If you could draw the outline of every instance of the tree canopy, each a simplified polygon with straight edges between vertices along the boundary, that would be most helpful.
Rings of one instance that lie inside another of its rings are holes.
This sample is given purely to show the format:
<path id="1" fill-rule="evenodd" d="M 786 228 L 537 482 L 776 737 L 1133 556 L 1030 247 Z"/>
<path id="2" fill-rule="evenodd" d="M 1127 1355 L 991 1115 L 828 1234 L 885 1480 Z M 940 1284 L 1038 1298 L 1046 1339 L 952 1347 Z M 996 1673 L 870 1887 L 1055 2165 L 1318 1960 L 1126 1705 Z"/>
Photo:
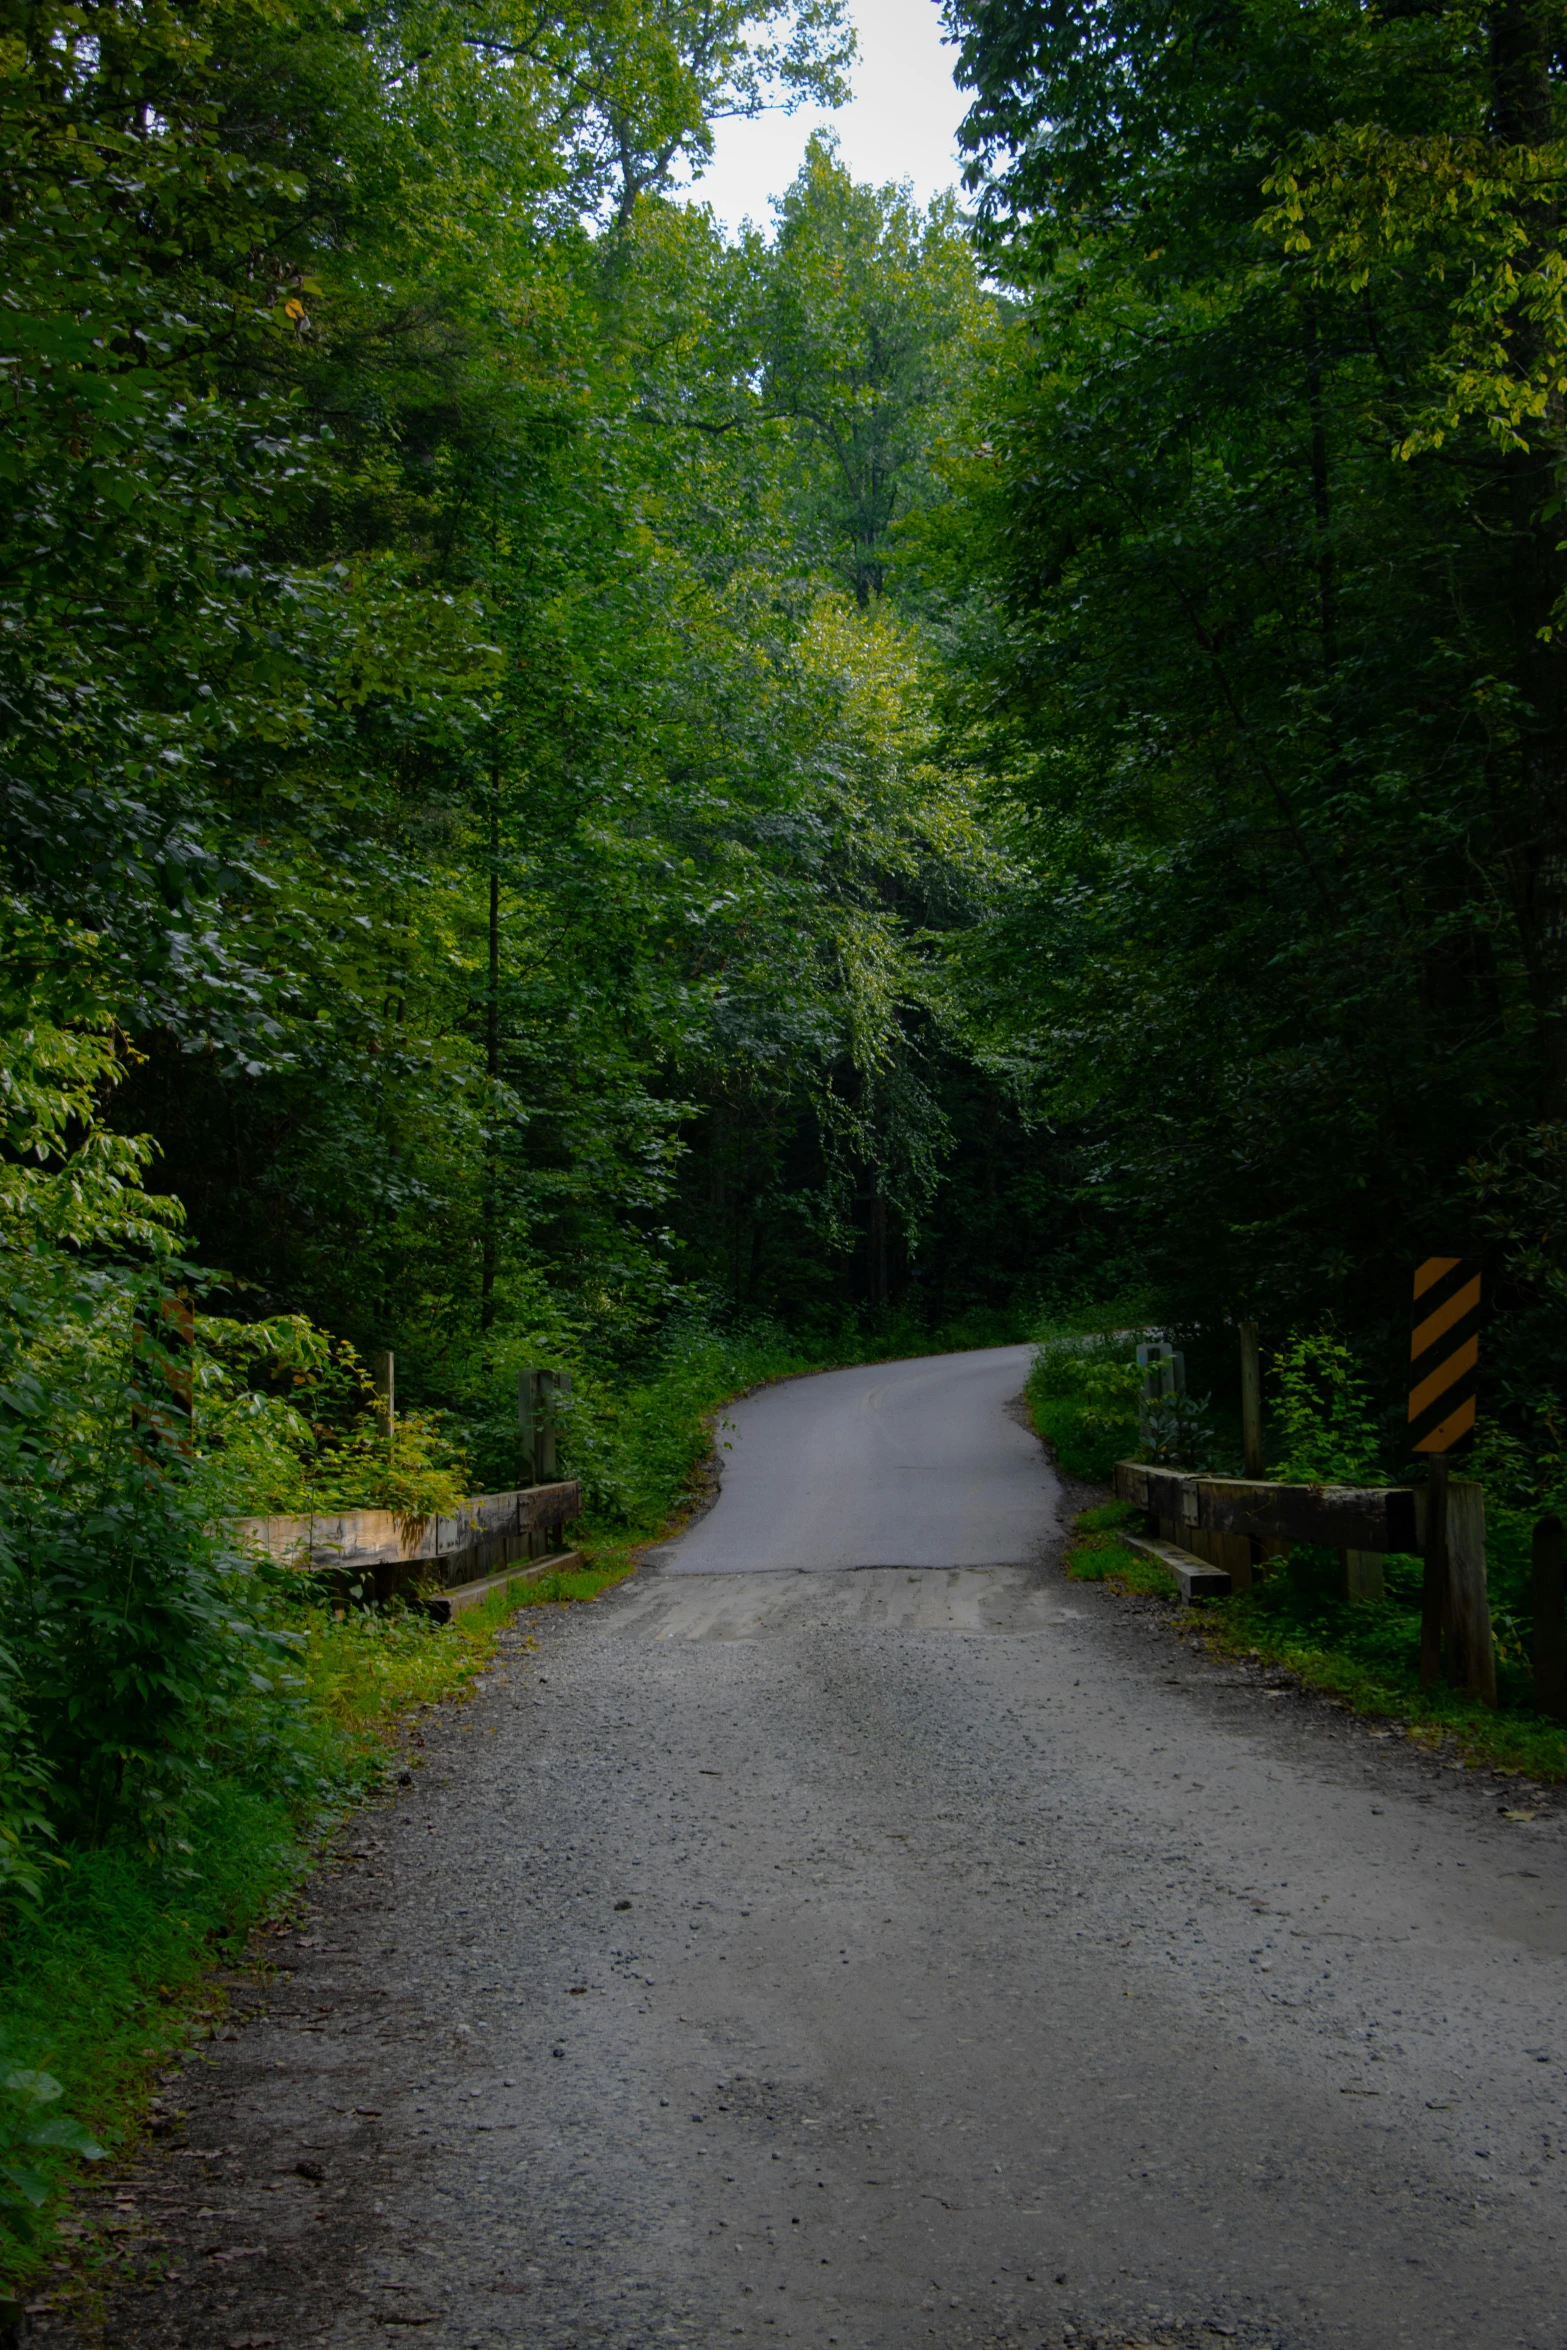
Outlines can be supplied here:
<path id="1" fill-rule="evenodd" d="M 1515 1414 L 1555 1382 L 1538 1266 L 1555 1251 L 1541 1178 L 1557 1162 L 1564 1103 L 1564 763 L 1560 247 L 1563 19 L 1553 7 L 1357 7 L 1262 0 L 1223 12 L 955 0 L 979 229 L 992 268 L 1015 292 L 1013 338 L 950 477 L 959 513 L 987 517 L 967 575 L 984 584 L 964 640 L 974 755 L 1006 805 L 1030 885 L 966 942 L 979 1022 L 998 1050 L 1027 1040 L 1035 1078 L 1077 1172 L 1189 1317 L 1337 1315 L 1371 1347 L 1382 1392 L 1397 1395 L 1411 1262 L 1431 1250 L 1488 1254 L 1496 1316 L 1485 1349 L 1492 1396 Z"/>
<path id="2" fill-rule="evenodd" d="M 637 1349 L 685 1297 L 820 1316 L 887 1294 L 927 1215 L 949 1135 L 941 1088 L 963 1055 L 933 936 L 963 918 L 991 863 L 966 779 L 933 757 L 929 630 L 885 589 L 896 522 L 932 494 L 931 449 L 996 315 L 955 210 L 856 186 L 818 140 L 772 231 L 727 242 L 705 210 L 672 198 L 724 115 L 842 94 L 851 38 L 838 5 L 699 6 L 532 17 L 427 7 L 32 11 L 9 40 L 6 255 L 13 327 L 1 478 L 7 551 L 4 838 L 13 1020 L 103 1039 L 96 1126 L 146 1139 L 157 1186 L 248 1311 L 304 1311 L 481 1420 L 517 1347 Z"/>

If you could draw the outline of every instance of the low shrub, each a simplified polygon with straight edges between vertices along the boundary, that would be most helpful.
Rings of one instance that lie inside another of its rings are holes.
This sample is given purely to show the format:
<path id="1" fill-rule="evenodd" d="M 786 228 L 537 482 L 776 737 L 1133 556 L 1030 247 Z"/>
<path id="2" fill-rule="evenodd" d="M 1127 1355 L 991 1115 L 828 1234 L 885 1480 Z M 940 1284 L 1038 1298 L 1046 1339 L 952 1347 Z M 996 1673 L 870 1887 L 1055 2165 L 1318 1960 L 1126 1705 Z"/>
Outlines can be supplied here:
<path id="1" fill-rule="evenodd" d="M 1068 1474 L 1095 1484 L 1109 1481 L 1116 1461 L 1138 1452 L 1138 1400 L 1145 1378 L 1136 1361 L 1137 1336 L 1117 1333 L 1079 1334 L 1061 1333 L 1041 1339 L 1025 1390 L 1034 1424 Z"/>

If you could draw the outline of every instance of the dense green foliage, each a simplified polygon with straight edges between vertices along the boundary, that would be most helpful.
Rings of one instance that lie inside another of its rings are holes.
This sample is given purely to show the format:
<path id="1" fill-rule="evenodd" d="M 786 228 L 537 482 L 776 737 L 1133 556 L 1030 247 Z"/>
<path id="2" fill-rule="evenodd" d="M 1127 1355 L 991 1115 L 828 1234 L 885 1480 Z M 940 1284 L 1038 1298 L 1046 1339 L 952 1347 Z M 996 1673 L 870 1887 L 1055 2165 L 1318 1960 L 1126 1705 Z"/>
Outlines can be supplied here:
<path id="1" fill-rule="evenodd" d="M 1567 975 L 1567 655 L 1561 527 L 1563 12 L 1554 5 L 1343 7 L 1335 0 L 1247 0 L 1223 13 L 1125 0 L 1089 13 L 1055 0 L 952 0 L 975 104 L 967 128 L 991 264 L 1017 291 L 1014 335 L 993 363 L 971 440 L 952 454 L 953 558 L 971 582 L 953 721 L 1001 809 L 1025 881 L 962 944 L 978 1038 L 1030 1068 L 1062 1171 L 1192 1334 L 1248 1313 L 1276 1340 L 1333 1312 L 1364 1356 L 1394 1466 L 1411 1263 L 1429 1250 L 1485 1256 L 1491 1309 L 1483 1361 L 1488 1406 L 1544 1443 L 1557 1382 Z"/>
<path id="2" fill-rule="evenodd" d="M 1092 1482 L 1109 1483 L 1117 1460 L 1140 1456 L 1138 1400 L 1146 1379 L 1136 1362 L 1133 1339 L 1052 1332 L 1039 1346 L 1025 1392 L 1034 1424 L 1067 1474 Z"/>
<path id="3" fill-rule="evenodd" d="M 367 21 L 329 8 L 32 14 L 14 42 L 8 233 L 19 341 L 1 462 L 10 577 L 5 814 L 17 1018 L 113 1016 L 129 1041 L 113 1124 L 152 1136 L 207 1257 L 361 1345 L 394 1345 L 405 1373 L 448 1401 L 475 1390 L 491 1332 L 631 1345 L 694 1278 L 746 1304 L 886 1295 L 888 1253 L 917 1230 L 944 1143 L 938 1001 L 919 933 L 958 918 L 987 868 L 965 796 L 929 758 L 923 646 L 881 598 L 888 519 L 928 482 L 927 447 L 990 315 L 959 223 L 851 186 L 815 149 L 774 240 L 725 246 L 708 218 L 662 197 L 717 112 L 838 89 L 845 37 L 827 0 L 783 11 L 712 7 L 549 22 L 410 7 Z M 813 396 L 829 344 L 838 370 L 828 401 Z"/>
<path id="4" fill-rule="evenodd" d="M 994 882 L 967 781 L 933 757 L 928 630 L 886 595 L 893 521 L 931 495 L 931 451 L 995 319 L 955 211 L 855 187 L 819 142 L 768 235 L 733 242 L 668 192 L 722 113 L 840 93 L 849 40 L 834 0 L 557 15 L 198 4 L 22 11 L 0 51 L 9 398 L 0 421 L 5 910 L 0 1729 L 9 1746 L 0 1855 L 25 1877 L 40 1835 L 175 1834 L 193 1782 L 288 1677 L 244 1563 L 213 1529 L 234 1513 L 357 1501 L 426 1509 L 517 1475 L 516 1370 L 542 1358 L 576 1373 L 566 1448 L 597 1514 L 636 1523 L 690 1417 L 655 1433 L 637 1397 L 676 1375 L 699 1323 L 785 1308 L 825 1354 L 858 1348 L 857 1308 L 885 1309 L 923 1226 L 951 1134 L 942 1091 L 970 1087 L 936 943 Z M 166 1299 L 197 1294 L 196 1457 L 145 1434 L 167 1404 Z M 404 1410 L 394 1458 L 377 1445 L 365 1359 L 395 1351 Z"/>

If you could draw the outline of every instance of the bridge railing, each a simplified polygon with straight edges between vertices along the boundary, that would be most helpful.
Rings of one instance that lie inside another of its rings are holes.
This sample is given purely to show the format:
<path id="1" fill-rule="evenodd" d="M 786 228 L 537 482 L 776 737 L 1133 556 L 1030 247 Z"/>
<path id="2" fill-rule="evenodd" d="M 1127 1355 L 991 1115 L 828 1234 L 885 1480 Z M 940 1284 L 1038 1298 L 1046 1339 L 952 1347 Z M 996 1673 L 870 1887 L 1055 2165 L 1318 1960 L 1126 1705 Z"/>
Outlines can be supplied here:
<path id="1" fill-rule="evenodd" d="M 1188 1599 L 1245 1589 L 1296 1543 L 1338 1550 L 1347 1598 L 1372 1601 L 1384 1596 L 1383 1559 L 1392 1552 L 1424 1559 L 1422 1660 L 1438 1658 L 1449 1682 L 1495 1704 L 1496 1670 L 1486 1578 L 1484 1493 L 1478 1481 L 1450 1480 L 1444 1543 L 1428 1542 L 1428 1496 L 1425 1487 L 1368 1487 L 1212 1477 L 1126 1460 L 1115 1467 L 1116 1496 L 1145 1512 L 1144 1533 L 1121 1538 L 1168 1567 Z M 1563 1613 L 1559 1562 L 1553 1595 L 1536 1576 L 1536 1654 L 1553 1653 L 1554 1628 Z"/>
<path id="2" fill-rule="evenodd" d="M 358 1510 L 231 1520 L 225 1529 L 284 1565 L 315 1573 L 330 1573 L 343 1592 L 356 1588 L 382 1602 L 409 1588 L 434 1599 L 500 1574 L 517 1563 L 561 1565 L 562 1530 L 581 1514 L 581 1483 L 567 1479 L 471 1498 L 452 1514 L 411 1517 L 384 1510 Z"/>

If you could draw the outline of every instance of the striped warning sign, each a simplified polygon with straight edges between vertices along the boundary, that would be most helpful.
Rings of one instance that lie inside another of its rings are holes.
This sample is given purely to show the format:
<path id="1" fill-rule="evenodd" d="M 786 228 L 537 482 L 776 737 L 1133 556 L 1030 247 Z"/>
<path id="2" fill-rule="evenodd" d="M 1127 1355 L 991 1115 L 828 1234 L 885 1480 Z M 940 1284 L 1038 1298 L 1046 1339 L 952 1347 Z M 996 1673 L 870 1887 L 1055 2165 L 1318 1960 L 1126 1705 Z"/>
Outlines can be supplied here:
<path id="1" fill-rule="evenodd" d="M 1430 1257 L 1415 1272 L 1409 1411 L 1412 1450 L 1424 1453 L 1447 1453 L 1471 1435 L 1475 1421 L 1481 1277 L 1478 1265 L 1460 1258 Z"/>

